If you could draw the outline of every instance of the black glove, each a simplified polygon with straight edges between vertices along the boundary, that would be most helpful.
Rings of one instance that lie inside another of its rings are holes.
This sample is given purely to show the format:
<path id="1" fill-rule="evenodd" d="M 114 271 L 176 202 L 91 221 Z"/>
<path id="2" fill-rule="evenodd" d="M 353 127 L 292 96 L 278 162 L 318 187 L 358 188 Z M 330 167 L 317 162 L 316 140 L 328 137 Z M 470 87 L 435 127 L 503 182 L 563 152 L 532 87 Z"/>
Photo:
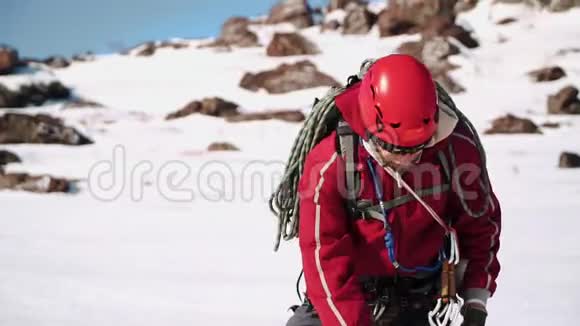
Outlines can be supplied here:
<path id="1" fill-rule="evenodd" d="M 463 307 L 463 313 L 464 320 L 461 326 L 485 326 L 486 316 L 487 318 L 487 313 L 486 308 L 478 304 L 468 304 Z"/>

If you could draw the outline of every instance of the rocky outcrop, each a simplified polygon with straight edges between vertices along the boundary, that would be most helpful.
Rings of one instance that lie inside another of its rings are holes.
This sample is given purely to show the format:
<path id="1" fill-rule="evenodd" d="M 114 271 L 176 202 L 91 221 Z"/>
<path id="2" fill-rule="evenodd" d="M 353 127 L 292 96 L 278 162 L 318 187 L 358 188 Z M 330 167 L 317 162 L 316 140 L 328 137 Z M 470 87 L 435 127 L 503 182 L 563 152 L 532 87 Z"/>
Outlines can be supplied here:
<path id="1" fill-rule="evenodd" d="M 566 11 L 575 7 L 580 7 L 580 0 L 539 0 L 539 2 L 545 5 L 547 9 L 553 12 L 561 12 Z"/>
<path id="2" fill-rule="evenodd" d="M 378 14 L 377 23 L 380 37 L 385 37 L 403 34 L 412 33 L 419 31 L 419 29 L 416 24 L 412 21 L 403 19 L 397 16 L 397 12 L 391 9 L 386 9 Z"/>
<path id="3" fill-rule="evenodd" d="M 303 55 L 312 55 L 320 53 L 319 48 L 312 42 L 303 36 L 297 33 L 275 33 L 266 51 L 268 56 L 280 56 Z"/>
<path id="4" fill-rule="evenodd" d="M 138 46 L 128 52 L 137 56 L 142 56 L 146 57 L 154 55 L 157 50 L 165 48 L 178 49 L 182 49 L 190 46 L 186 43 L 182 42 L 170 41 L 163 41 L 159 42 L 147 42 Z"/>
<path id="5" fill-rule="evenodd" d="M 256 34 L 249 30 L 250 20 L 244 17 L 231 17 L 223 24 L 219 38 L 212 44 L 209 46 L 226 46 L 249 47 L 259 46 L 258 38 Z"/>
<path id="6" fill-rule="evenodd" d="M 26 191 L 38 193 L 69 192 L 73 189 L 73 182 L 67 179 L 54 177 L 46 175 L 34 176 L 24 173 L 10 173 L 6 174 L 0 170 L 0 190 L 11 190 Z"/>
<path id="7" fill-rule="evenodd" d="M 539 6 L 545 8 L 549 11 L 554 12 L 559 12 L 566 11 L 575 7 L 580 7 L 580 0 L 495 0 L 495 2 L 505 3 L 512 4 L 517 3 L 521 3 L 526 4 L 532 6 Z"/>
<path id="8" fill-rule="evenodd" d="M 326 22 L 321 25 L 321 32 L 329 31 L 333 31 L 337 30 L 341 27 L 341 23 L 337 20 L 335 19 L 333 19 Z"/>
<path id="9" fill-rule="evenodd" d="M 402 0 L 393 0 L 388 2 L 388 6 L 384 11 L 379 14 L 378 23 L 381 37 L 396 35 L 407 33 L 413 33 L 424 29 L 434 19 L 444 20 L 453 23 L 455 19 L 455 11 L 454 7 L 456 1 L 448 0 L 418 0 L 414 1 Z"/>
<path id="10" fill-rule="evenodd" d="M 327 8 L 329 12 L 332 11 L 339 9 L 345 9 L 348 5 L 352 3 L 357 4 L 363 4 L 364 2 L 360 0 L 330 0 Z"/>
<path id="11" fill-rule="evenodd" d="M 542 134 L 538 127 L 535 123 L 528 119 L 520 118 L 510 114 L 509 114 L 504 117 L 496 118 L 492 123 L 491 129 L 486 130 L 484 134 Z"/>
<path id="12" fill-rule="evenodd" d="M 62 109 L 73 109 L 94 108 L 103 108 L 106 107 L 102 104 L 98 102 L 83 98 L 77 98 L 79 97 L 68 100 L 63 106 Z"/>
<path id="13" fill-rule="evenodd" d="M 243 77 L 239 84 L 242 88 L 253 91 L 257 91 L 262 88 L 271 94 L 278 94 L 315 87 L 332 86 L 340 86 L 340 84 L 332 77 L 319 71 L 312 62 L 306 60 L 291 64 L 283 64 L 274 69 L 257 73 L 246 73 Z"/>
<path id="14" fill-rule="evenodd" d="M 18 65 L 19 59 L 17 50 L 9 47 L 0 45 L 0 75 L 4 74 L 8 74 L 12 72 L 14 68 Z"/>
<path id="15" fill-rule="evenodd" d="M 218 117 L 226 117 L 238 115 L 238 105 L 232 102 L 227 101 L 217 97 L 210 98 L 205 98 L 200 101 L 193 101 L 191 102 L 181 109 L 166 116 L 166 120 L 171 120 L 185 117 L 190 115 L 199 113 L 200 114 Z"/>
<path id="16" fill-rule="evenodd" d="M 541 127 L 546 128 L 548 128 L 553 129 L 560 128 L 561 124 L 557 122 L 546 122 L 542 124 Z"/>
<path id="17" fill-rule="evenodd" d="M 288 122 L 300 122 L 304 121 L 305 117 L 301 111 L 295 110 L 286 110 L 282 111 L 272 111 L 256 113 L 249 113 L 236 115 L 227 117 L 225 121 L 232 122 L 241 122 L 254 121 L 269 120 L 273 119 L 276 120 L 280 120 Z"/>
<path id="18" fill-rule="evenodd" d="M 49 100 L 65 100 L 69 98 L 71 93 L 70 89 L 65 86 L 61 83 L 57 81 L 54 81 L 47 84 L 43 83 L 29 84 L 20 86 L 19 90 L 13 91 L 0 84 L 0 108 L 20 108 L 32 105 L 38 106 L 43 104 Z"/>
<path id="19" fill-rule="evenodd" d="M 303 0 L 282 0 L 270 10 L 266 23 L 271 24 L 286 23 L 290 23 L 299 28 L 305 28 L 313 25 L 312 11 L 307 2 Z"/>
<path id="20" fill-rule="evenodd" d="M 342 33 L 347 35 L 352 34 L 358 35 L 363 34 L 367 34 L 370 30 L 377 19 L 376 16 L 367 9 L 366 5 L 357 4 L 356 2 L 352 2 L 347 5 L 345 10 L 346 14 L 345 18 L 343 22 L 343 29 Z"/>
<path id="21" fill-rule="evenodd" d="M 454 12 L 457 14 L 463 12 L 469 11 L 474 8 L 477 4 L 478 0 L 457 0 L 454 6 Z"/>
<path id="22" fill-rule="evenodd" d="M 448 61 L 449 56 L 454 55 L 459 53 L 459 49 L 448 41 L 445 37 L 434 37 L 433 38 L 403 43 L 398 49 L 398 53 L 407 54 L 413 56 L 424 63 L 429 69 L 434 79 L 445 89 L 451 93 L 461 93 L 466 89 L 455 81 L 448 73 L 457 67 L 453 65 Z"/>
<path id="23" fill-rule="evenodd" d="M 60 69 L 68 67 L 71 64 L 69 60 L 61 56 L 51 56 L 53 57 L 49 57 L 44 60 L 43 61 L 44 64 L 52 68 L 56 69 Z"/>
<path id="24" fill-rule="evenodd" d="M 454 23 L 447 18 L 443 17 L 435 17 L 428 22 L 423 28 L 422 35 L 424 39 L 430 39 L 435 37 L 439 37 L 454 38 L 466 47 L 471 49 L 479 46 L 479 42 L 473 37 L 471 32 L 460 26 Z"/>
<path id="25" fill-rule="evenodd" d="M 562 89 L 557 93 L 548 97 L 547 103 L 548 109 L 548 113 L 553 114 L 580 114 L 580 99 L 578 98 L 579 90 L 575 87 L 570 85 Z"/>
<path id="26" fill-rule="evenodd" d="M 209 151 L 239 151 L 240 149 L 234 145 L 230 143 L 224 142 L 215 142 L 211 144 L 210 144 L 207 149 Z"/>
<path id="27" fill-rule="evenodd" d="M 9 151 L 5 150 L 0 150 L 0 166 L 5 165 L 11 163 L 20 163 L 21 161 L 20 157 L 17 155 Z"/>
<path id="28" fill-rule="evenodd" d="M 511 24 L 517 21 L 517 19 L 513 17 L 506 17 L 501 19 L 496 22 L 497 25 L 506 25 Z"/>
<path id="29" fill-rule="evenodd" d="M 94 143 L 90 139 L 79 132 L 75 128 L 65 126 L 61 120 L 45 114 L 30 115 L 10 113 L 0 116 L 0 144 L 11 144 L 26 143 L 49 144 L 78 145 L 85 145 Z"/>
<path id="30" fill-rule="evenodd" d="M 79 62 L 90 62 L 95 60 L 95 56 L 92 52 L 88 51 L 86 52 L 81 54 L 77 54 L 73 55 L 71 59 L 74 61 Z"/>
<path id="31" fill-rule="evenodd" d="M 455 5 L 457 1 L 453 0 L 416 0 L 412 1 L 400 0 L 389 1 L 388 7 L 379 14 L 377 23 L 381 37 L 412 33 L 421 33 L 424 39 L 429 39 L 435 37 L 452 37 L 456 39 L 465 46 L 469 48 L 474 48 L 479 46 L 479 42 L 473 37 L 472 33 L 461 26 L 455 23 Z"/>
<path id="32" fill-rule="evenodd" d="M 567 152 L 562 152 L 559 158 L 559 167 L 562 168 L 580 168 L 580 155 L 579 155 L 575 153 Z"/>
<path id="33" fill-rule="evenodd" d="M 557 80 L 566 76 L 565 71 L 561 67 L 557 66 L 549 66 L 551 67 L 546 67 L 539 69 L 531 71 L 527 74 L 532 78 L 533 81 L 538 82 L 544 82 Z"/>

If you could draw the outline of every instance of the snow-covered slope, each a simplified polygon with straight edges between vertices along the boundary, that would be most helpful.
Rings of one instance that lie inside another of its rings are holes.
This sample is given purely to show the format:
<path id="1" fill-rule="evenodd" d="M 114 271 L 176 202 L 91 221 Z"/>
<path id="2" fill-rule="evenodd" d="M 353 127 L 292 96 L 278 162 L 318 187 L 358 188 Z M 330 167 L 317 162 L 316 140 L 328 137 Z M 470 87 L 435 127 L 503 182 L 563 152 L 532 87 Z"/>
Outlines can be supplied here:
<path id="1" fill-rule="evenodd" d="M 14 112 L 46 112 L 59 116 L 94 139 L 95 145 L 80 147 L 36 145 L 2 146 L 20 155 L 24 163 L 9 165 L 6 170 L 50 174 L 83 179 L 78 195 L 39 195 L 7 191 L 0 193 L 0 301 L 2 325 L 282 325 L 289 316 L 286 309 L 297 302 L 293 284 L 301 266 L 296 242 L 284 244 L 278 254 L 272 252 L 276 224 L 265 201 L 281 171 L 299 125 L 272 121 L 234 123 L 199 115 L 165 122 L 164 116 L 193 100 L 216 95 L 240 104 L 244 112 L 268 109 L 308 108 L 314 98 L 324 94 L 324 87 L 277 95 L 246 91 L 238 87 L 242 74 L 308 58 L 322 71 L 341 81 L 356 71 L 362 59 L 392 53 L 402 41 L 418 39 L 414 36 L 379 38 L 375 28 L 366 36 L 343 36 L 337 32 L 320 33 L 317 27 L 301 31 L 322 49 L 321 55 L 279 58 L 267 57 L 263 47 L 222 52 L 196 48 L 196 40 L 188 50 L 161 49 L 151 57 L 104 55 L 91 62 L 74 64 L 68 68 L 30 75 L 2 76 L 0 83 L 15 85 L 40 78 L 55 78 L 74 88 L 76 93 L 104 104 L 107 108 L 63 110 L 56 104 Z M 493 118 L 511 112 L 541 123 L 548 121 L 563 122 L 563 126 L 540 135 L 483 136 L 491 177 L 503 208 L 502 267 L 497 294 L 490 302 L 489 325 L 573 325 L 578 321 L 580 256 L 577 230 L 580 225 L 580 170 L 558 170 L 557 157 L 563 150 L 580 152 L 580 117 L 546 115 L 546 98 L 568 84 L 580 85 L 580 52 L 557 55 L 558 50 L 580 47 L 580 9 L 554 14 L 529 10 L 517 5 L 493 5 L 483 0 L 477 8 L 460 16 L 460 21 L 473 27 L 482 45 L 452 58 L 461 68 L 451 73 L 468 91 L 453 98 L 482 132 Z M 525 73 L 552 63 L 562 66 L 569 76 L 555 82 L 531 83 Z M 240 152 L 206 152 L 207 145 L 213 141 L 229 141 L 241 148 Z M 288 30 L 288 26 L 254 27 L 264 45 L 277 29 Z M 519 20 L 511 25 L 498 25 L 494 22 L 509 15 Z M 117 173 L 98 176 L 106 171 L 112 161 Z"/>

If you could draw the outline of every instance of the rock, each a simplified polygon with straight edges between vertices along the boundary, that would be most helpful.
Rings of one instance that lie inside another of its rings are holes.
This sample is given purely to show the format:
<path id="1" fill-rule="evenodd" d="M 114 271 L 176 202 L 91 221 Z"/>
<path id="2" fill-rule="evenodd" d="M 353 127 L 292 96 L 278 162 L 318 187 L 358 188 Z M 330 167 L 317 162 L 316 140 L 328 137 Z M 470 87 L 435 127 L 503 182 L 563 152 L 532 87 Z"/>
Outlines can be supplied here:
<path id="1" fill-rule="evenodd" d="M 558 128 L 561 126 L 560 123 L 554 122 L 546 122 L 541 125 L 544 128 L 549 128 L 553 129 Z"/>
<path id="2" fill-rule="evenodd" d="M 7 46 L 0 45 L 0 75 L 4 74 L 8 74 L 12 72 L 14 68 L 18 65 L 19 59 L 17 50 L 14 49 Z"/>
<path id="3" fill-rule="evenodd" d="M 580 168 L 580 155 L 579 155 L 575 153 L 567 152 L 562 152 L 559 158 L 559 167 L 562 168 Z"/>
<path id="4" fill-rule="evenodd" d="M 496 2 L 512 4 L 523 3 L 527 5 L 536 7 L 538 6 L 543 7 L 552 12 L 559 12 L 566 11 L 572 8 L 580 6 L 580 0 L 495 0 Z"/>
<path id="5" fill-rule="evenodd" d="M 0 108 L 16 108 L 23 107 L 27 104 L 22 101 L 22 99 L 18 93 L 11 90 L 4 86 L 5 85 L 0 84 Z"/>
<path id="6" fill-rule="evenodd" d="M 454 6 L 454 10 L 455 14 L 460 14 L 458 13 L 469 11 L 477 6 L 478 0 L 457 0 Z"/>
<path id="7" fill-rule="evenodd" d="M 359 0 L 330 0 L 328 6 L 328 12 L 330 12 L 339 9 L 345 9 L 348 5 L 352 3 L 357 4 L 363 4 L 363 1 Z"/>
<path id="8" fill-rule="evenodd" d="M 89 51 L 83 54 L 76 54 L 72 56 L 72 60 L 78 62 L 90 62 L 95 60 L 95 55 L 91 52 Z"/>
<path id="9" fill-rule="evenodd" d="M 48 144 L 81 145 L 93 144 L 92 140 L 83 135 L 73 128 L 65 126 L 62 121 L 45 114 L 30 115 L 10 113 L 7 113 L 0 117 L 0 144 L 12 144 L 25 143 Z"/>
<path id="10" fill-rule="evenodd" d="M 222 25 L 221 34 L 217 41 L 209 46 L 226 46 L 249 47 L 259 46 L 258 37 L 254 32 L 250 31 L 248 27 L 250 22 L 246 17 L 231 17 Z"/>
<path id="11" fill-rule="evenodd" d="M 170 120 L 181 118 L 198 113 L 200 114 L 218 117 L 226 117 L 238 115 L 238 105 L 232 102 L 227 101 L 217 97 L 213 97 L 211 98 L 205 98 L 200 101 L 192 101 L 183 108 L 175 112 L 168 114 L 165 119 Z"/>
<path id="12" fill-rule="evenodd" d="M 564 48 L 566 49 L 561 49 L 556 52 L 556 55 L 559 56 L 564 56 L 570 54 L 580 53 L 580 48 Z"/>
<path id="13" fill-rule="evenodd" d="M 166 41 L 156 42 L 150 41 L 139 45 L 131 49 L 124 52 L 124 54 L 132 54 L 132 55 L 148 57 L 154 55 L 157 50 L 164 48 L 181 49 L 189 47 L 187 43 L 176 41 Z"/>
<path id="14" fill-rule="evenodd" d="M 472 37 L 470 32 L 455 24 L 456 0 L 416 0 L 412 1 L 404 0 L 393 0 L 388 2 L 388 6 L 379 15 L 377 24 L 379 25 L 380 36 L 384 37 L 408 33 L 422 32 L 428 36 L 427 38 L 437 36 L 449 36 L 457 38 L 460 42 L 471 48 L 478 46 L 478 42 Z"/>
<path id="15" fill-rule="evenodd" d="M 50 100 L 62 100 L 70 98 L 70 90 L 68 88 L 58 81 L 54 81 L 47 84 L 40 83 L 36 84 L 22 85 L 19 90 L 18 94 L 21 98 L 21 101 L 27 105 L 34 105 L 38 106 L 44 104 L 45 101 Z"/>
<path id="16" fill-rule="evenodd" d="M 15 154 L 9 151 L 4 150 L 0 150 L 0 166 L 5 165 L 11 163 L 20 163 L 21 161 L 21 159 Z"/>
<path id="17" fill-rule="evenodd" d="M 310 61 L 305 60 L 292 64 L 283 64 L 272 70 L 255 73 L 246 73 L 240 82 L 240 87 L 253 91 L 258 91 L 261 87 L 271 94 L 278 94 L 315 87 L 332 86 L 341 86 L 338 82 L 328 75 L 318 71 L 316 66 Z"/>
<path id="18" fill-rule="evenodd" d="M 423 28 L 422 34 L 423 38 L 428 39 L 441 36 L 444 37 L 450 37 L 454 38 L 461 43 L 466 47 L 471 49 L 479 46 L 479 42 L 473 38 L 472 34 L 461 26 L 457 25 L 447 17 L 435 17 L 429 21 Z"/>
<path id="19" fill-rule="evenodd" d="M 215 142 L 211 144 L 210 144 L 207 149 L 209 151 L 239 151 L 240 149 L 234 145 L 230 143 L 224 142 Z"/>
<path id="20" fill-rule="evenodd" d="M 53 56 L 44 60 L 43 63 L 47 65 L 52 68 L 59 69 L 69 67 L 70 63 L 67 59 L 61 56 Z"/>
<path id="21" fill-rule="evenodd" d="M 547 103 L 548 109 L 548 113 L 553 114 L 580 114 L 580 100 L 578 97 L 579 91 L 576 87 L 572 86 L 567 86 L 560 90 L 557 94 L 549 96 Z"/>
<path id="22" fill-rule="evenodd" d="M 75 99 L 68 100 L 61 109 L 73 109 L 92 108 L 102 108 L 106 107 L 103 104 L 90 100 L 82 98 L 73 98 Z"/>
<path id="23" fill-rule="evenodd" d="M 267 56 L 280 56 L 303 55 L 312 55 L 320 53 L 319 48 L 312 42 L 307 39 L 303 36 L 297 33 L 275 33 L 270 43 L 267 48 Z"/>
<path id="24" fill-rule="evenodd" d="M 566 75 L 565 71 L 559 66 L 549 66 L 551 67 L 546 67 L 529 72 L 528 74 L 534 81 L 539 82 L 553 81 L 565 77 Z"/>
<path id="25" fill-rule="evenodd" d="M 512 17 L 507 17 L 502 19 L 501 19 L 496 22 L 497 25 L 506 25 L 511 24 L 517 21 L 517 19 Z"/>
<path id="26" fill-rule="evenodd" d="M 282 0 L 273 7 L 270 11 L 267 21 L 268 24 L 290 23 L 299 28 L 305 28 L 313 25 L 313 21 L 312 12 L 305 0 Z"/>
<path id="27" fill-rule="evenodd" d="M 53 81 L 48 84 L 47 88 L 47 92 L 46 94 L 47 98 L 57 100 L 66 99 L 70 97 L 71 93 L 70 89 L 63 85 L 61 82 L 57 81 Z"/>
<path id="28" fill-rule="evenodd" d="M 157 49 L 166 48 L 170 48 L 176 50 L 184 49 L 189 47 L 189 44 L 183 42 L 175 41 L 163 41 L 156 45 Z"/>
<path id="29" fill-rule="evenodd" d="M 70 98 L 71 90 L 58 81 L 53 81 L 48 84 L 40 83 L 35 84 L 21 85 L 18 91 L 12 91 L 0 84 L 0 108 L 4 108 L 8 107 L 13 108 L 20 108 L 25 107 L 28 105 L 33 105 L 38 106 L 43 104 L 48 100 L 64 100 Z"/>
<path id="30" fill-rule="evenodd" d="M 466 89 L 455 80 L 447 73 L 441 73 L 433 77 L 435 81 L 439 83 L 447 92 L 455 94 L 461 93 L 465 91 Z"/>
<path id="31" fill-rule="evenodd" d="M 427 40 L 404 42 L 397 50 L 398 53 L 410 55 L 423 62 L 429 69 L 434 79 L 441 84 L 441 86 L 451 93 L 460 93 L 465 91 L 465 88 L 456 82 L 453 78 L 449 76 L 449 72 L 457 67 L 448 62 L 448 57 L 459 53 L 459 49 L 454 45 L 448 42 L 446 38 L 438 36 Z"/>
<path id="32" fill-rule="evenodd" d="M 421 61 L 423 60 L 422 58 L 422 54 L 424 45 L 424 41 L 410 41 L 402 43 L 399 47 L 398 46 L 397 53 L 403 54 L 410 55 Z"/>
<path id="33" fill-rule="evenodd" d="M 398 35 L 403 34 L 411 34 L 417 32 L 418 30 L 417 26 L 412 21 L 406 20 L 399 18 L 394 10 L 387 8 L 379 13 L 377 20 L 377 23 L 380 37 L 385 37 Z"/>
<path id="34" fill-rule="evenodd" d="M 388 10 L 392 10 L 397 18 L 402 21 L 408 21 L 415 25 L 423 27 L 427 25 L 430 21 L 436 17 L 439 19 L 445 19 L 451 22 L 455 21 L 455 0 L 415 0 L 411 1 L 407 0 L 392 0 L 388 2 Z"/>
<path id="35" fill-rule="evenodd" d="M 459 49 L 454 45 L 450 43 L 443 37 L 434 37 L 425 41 L 421 53 L 421 57 L 423 62 L 429 69 L 433 75 L 438 75 L 447 72 L 455 67 L 448 62 L 448 57 L 460 53 Z"/>
<path id="36" fill-rule="evenodd" d="M 261 120 L 268 120 L 272 119 L 285 121 L 288 122 L 300 122 L 304 121 L 305 117 L 301 111 L 295 110 L 287 110 L 285 111 L 274 111 L 257 113 L 253 113 L 241 114 L 227 117 L 225 121 L 232 122 L 243 122 Z"/>
<path id="37" fill-rule="evenodd" d="M 58 178 L 46 175 L 38 176 L 33 176 L 23 173 L 10 173 L 8 174 L 0 173 L 0 190 L 14 190 L 27 191 L 39 193 L 68 192 L 72 190 L 72 181 L 62 178 Z"/>
<path id="38" fill-rule="evenodd" d="M 376 20 L 375 15 L 370 12 L 365 5 L 360 5 L 356 3 L 352 2 L 347 5 L 346 10 L 346 14 L 345 18 L 343 22 L 343 29 L 342 33 L 346 35 L 352 34 L 359 35 L 368 33 Z"/>
<path id="39" fill-rule="evenodd" d="M 324 23 L 321 27 L 321 32 L 329 31 L 333 31 L 338 30 L 341 26 L 340 22 L 338 20 L 334 19 Z"/>
<path id="40" fill-rule="evenodd" d="M 549 10 L 553 12 L 563 12 L 575 7 L 580 7 L 580 0 L 540 0 L 541 3 L 543 3 L 547 4 L 548 11 Z"/>
<path id="41" fill-rule="evenodd" d="M 147 42 L 140 47 L 142 48 L 138 50 L 135 55 L 138 56 L 151 56 L 155 53 L 156 49 L 154 42 Z"/>
<path id="42" fill-rule="evenodd" d="M 536 124 L 529 119 L 519 118 L 513 115 L 509 114 L 504 117 L 498 118 L 492 122 L 492 127 L 485 132 L 485 134 L 541 134 L 541 132 Z"/>

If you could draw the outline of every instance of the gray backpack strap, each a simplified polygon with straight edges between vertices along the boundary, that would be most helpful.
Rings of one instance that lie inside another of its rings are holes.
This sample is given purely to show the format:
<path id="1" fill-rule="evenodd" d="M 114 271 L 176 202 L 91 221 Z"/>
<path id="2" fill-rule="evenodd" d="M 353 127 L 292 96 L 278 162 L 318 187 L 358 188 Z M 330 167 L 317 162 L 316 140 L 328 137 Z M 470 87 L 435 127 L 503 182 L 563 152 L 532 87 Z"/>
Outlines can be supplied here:
<path id="1" fill-rule="evenodd" d="M 340 120 L 337 128 L 337 132 L 339 143 L 339 149 L 345 163 L 345 173 L 347 196 L 347 208 L 350 216 L 353 218 L 357 218 L 357 199 L 360 185 L 359 174 L 356 168 L 358 160 L 358 145 L 359 139 L 358 135 L 354 133 L 350 126 L 345 121 Z"/>

